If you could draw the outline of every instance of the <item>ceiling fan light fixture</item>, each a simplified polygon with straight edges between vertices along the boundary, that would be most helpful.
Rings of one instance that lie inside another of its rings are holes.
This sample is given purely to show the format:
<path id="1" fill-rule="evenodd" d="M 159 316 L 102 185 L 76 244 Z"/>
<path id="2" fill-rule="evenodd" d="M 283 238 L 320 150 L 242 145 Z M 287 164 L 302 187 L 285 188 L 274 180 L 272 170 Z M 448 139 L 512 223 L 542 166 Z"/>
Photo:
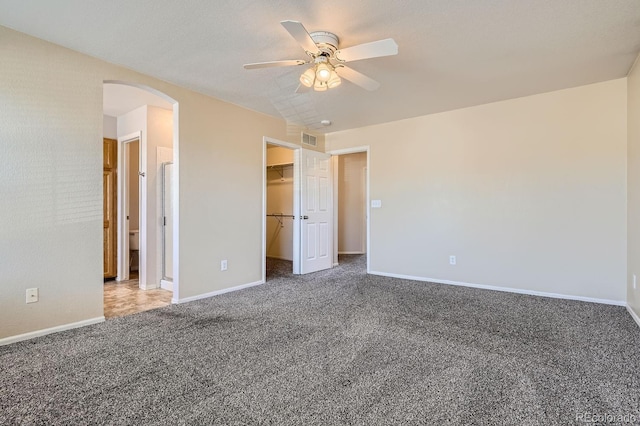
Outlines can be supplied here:
<path id="1" fill-rule="evenodd" d="M 380 87 L 380 83 L 344 65 L 344 63 L 366 59 L 389 56 L 398 54 L 398 46 L 392 38 L 370 42 L 344 48 L 340 48 L 338 37 L 333 33 L 325 31 L 317 31 L 309 33 L 301 22 L 290 20 L 280 21 L 286 31 L 293 37 L 311 59 L 307 60 L 298 59 L 273 61 L 245 64 L 243 68 L 248 69 L 294 66 L 298 65 L 313 64 L 299 77 L 300 83 L 295 93 L 305 92 L 304 87 L 308 88 L 313 87 L 317 91 L 323 91 L 339 86 L 342 78 L 363 88 L 370 91 L 376 90 Z M 338 67 L 340 72 L 335 72 Z"/>
<path id="2" fill-rule="evenodd" d="M 328 87 L 327 83 L 316 79 L 314 86 L 313 86 L 315 91 L 325 91 L 329 88 Z"/>
<path id="3" fill-rule="evenodd" d="M 308 68 L 300 77 L 300 83 L 309 88 L 313 86 L 315 81 L 316 75 L 314 68 Z"/>
<path id="4" fill-rule="evenodd" d="M 331 70 L 331 75 L 328 81 L 327 80 L 327 85 L 329 89 L 334 88 L 340 85 L 341 84 L 341 80 L 335 70 Z"/>
<path id="5" fill-rule="evenodd" d="M 328 82 L 331 77 L 332 72 L 332 68 L 326 63 L 323 62 L 316 65 L 316 79 L 320 81 L 325 83 Z"/>

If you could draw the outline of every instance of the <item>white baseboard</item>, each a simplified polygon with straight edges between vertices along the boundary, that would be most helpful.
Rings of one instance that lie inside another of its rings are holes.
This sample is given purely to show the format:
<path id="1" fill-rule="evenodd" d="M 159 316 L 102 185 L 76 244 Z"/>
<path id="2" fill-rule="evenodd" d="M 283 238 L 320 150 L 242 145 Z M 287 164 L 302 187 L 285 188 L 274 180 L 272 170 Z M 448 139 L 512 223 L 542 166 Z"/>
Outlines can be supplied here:
<path id="1" fill-rule="evenodd" d="M 626 306 L 626 302 L 607 299 L 592 298 L 588 297 L 544 292 L 537 291 L 495 286 L 445 280 L 422 277 L 388 273 L 376 271 L 369 271 L 370 274 L 390 277 L 418 281 L 430 282 L 434 283 L 460 286 L 506 292 L 537 296 L 554 298 L 580 301 L 620 306 Z"/>
<path id="2" fill-rule="evenodd" d="M 366 253 L 362 251 L 361 251 L 339 251 L 338 254 L 341 255 L 361 255 Z"/>
<path id="3" fill-rule="evenodd" d="M 54 333 L 103 322 L 105 321 L 105 316 L 95 318 L 48 328 L 0 339 L 0 346 L 6 345 Z"/>
<path id="4" fill-rule="evenodd" d="M 160 288 L 165 290 L 172 291 L 173 291 L 173 283 L 174 282 L 162 279 L 161 278 L 160 284 Z"/>
<path id="5" fill-rule="evenodd" d="M 627 304 L 626 307 L 628 311 L 639 327 L 640 327 L 640 318 L 631 307 Z"/>
<path id="6" fill-rule="evenodd" d="M 254 282 L 245 284 L 233 287 L 202 294 L 185 298 L 177 299 L 172 299 L 172 304 L 178 304 L 185 303 L 202 299 L 208 298 L 219 295 L 248 288 L 255 286 L 260 285 L 265 283 L 265 281 L 262 280 Z"/>
<path id="7" fill-rule="evenodd" d="M 160 288 L 160 286 L 158 285 L 139 285 L 139 288 L 142 290 L 154 290 Z"/>
<path id="8" fill-rule="evenodd" d="M 336 262 L 334 264 L 333 262 L 333 267 L 336 267 L 340 265 L 338 264 L 340 263 Z"/>
<path id="9" fill-rule="evenodd" d="M 274 256 L 268 255 L 265 257 L 269 258 L 276 259 L 280 260 L 293 261 L 293 259 L 280 256 Z"/>

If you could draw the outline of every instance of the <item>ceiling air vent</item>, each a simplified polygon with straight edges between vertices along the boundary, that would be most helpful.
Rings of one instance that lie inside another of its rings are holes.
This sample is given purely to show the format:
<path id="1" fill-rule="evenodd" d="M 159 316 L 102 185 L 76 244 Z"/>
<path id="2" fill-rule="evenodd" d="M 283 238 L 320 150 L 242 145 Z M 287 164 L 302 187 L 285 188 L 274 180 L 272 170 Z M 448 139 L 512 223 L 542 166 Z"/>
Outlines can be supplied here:
<path id="1" fill-rule="evenodd" d="M 317 145 L 317 141 L 316 136 L 311 135 L 303 132 L 302 135 L 302 142 L 303 144 L 316 147 Z"/>

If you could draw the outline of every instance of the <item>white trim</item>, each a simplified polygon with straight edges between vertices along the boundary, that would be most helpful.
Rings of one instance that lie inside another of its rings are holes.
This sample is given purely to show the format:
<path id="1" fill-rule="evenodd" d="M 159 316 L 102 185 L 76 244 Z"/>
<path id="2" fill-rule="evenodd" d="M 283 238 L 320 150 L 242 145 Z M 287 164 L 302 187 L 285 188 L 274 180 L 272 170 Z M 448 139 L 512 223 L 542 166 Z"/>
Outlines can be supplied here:
<path id="1" fill-rule="evenodd" d="M 180 160 L 179 162 L 180 153 L 179 122 L 180 124 L 179 113 L 179 103 L 174 100 L 173 109 L 173 171 L 172 175 L 173 179 L 173 219 L 173 272 L 172 283 L 173 297 L 179 299 L 180 266 L 179 262 L 180 246 L 180 205 L 179 201 L 180 195 Z"/>
<path id="2" fill-rule="evenodd" d="M 365 252 L 359 251 L 339 251 L 338 254 L 351 255 L 360 255 L 365 254 Z"/>
<path id="3" fill-rule="evenodd" d="M 336 262 L 334 264 L 333 262 L 333 267 L 336 267 L 340 265 L 338 264 L 340 263 Z"/>
<path id="4" fill-rule="evenodd" d="M 367 145 L 365 146 L 360 146 L 356 147 L 348 148 L 333 150 L 326 151 L 327 154 L 334 155 L 342 155 L 356 153 L 365 152 L 369 150 L 369 146 Z"/>
<path id="5" fill-rule="evenodd" d="M 282 256 L 279 256 L 267 255 L 266 258 L 278 259 L 279 260 L 291 261 L 293 260 Z"/>
<path id="6" fill-rule="evenodd" d="M 72 329 L 90 325 L 100 323 L 105 321 L 105 316 L 93 318 L 81 321 L 48 328 L 0 339 L 0 346 L 6 345 L 43 336 L 46 335 Z"/>
<path id="7" fill-rule="evenodd" d="M 461 286 L 489 290 L 498 291 L 536 296 L 570 300 L 574 300 L 595 303 L 620 306 L 625 306 L 627 302 L 607 299 L 592 298 L 588 297 L 544 292 L 529 290 L 495 286 L 454 281 L 429 278 L 399 274 L 390 273 L 375 271 L 370 271 L 369 274 L 416 281 L 421 281 L 441 284 Z"/>
<path id="8" fill-rule="evenodd" d="M 627 304 L 626 306 L 627 310 L 638 326 L 640 327 L 640 318 L 631 307 L 631 306 Z"/>
<path id="9" fill-rule="evenodd" d="M 331 160 L 333 172 L 333 243 L 333 257 L 334 267 L 339 261 L 338 257 L 339 255 L 339 229 L 340 225 L 339 220 L 339 156 L 331 156 Z"/>
<path id="10" fill-rule="evenodd" d="M 370 205 L 370 181 L 371 159 L 370 146 L 366 145 L 356 147 L 326 151 L 326 153 L 335 156 L 362 152 L 366 152 L 366 205 L 365 209 L 366 219 L 366 266 L 368 274 L 372 274 L 370 257 L 371 249 L 371 238 L 370 215 L 371 208 Z"/>
<path id="11" fill-rule="evenodd" d="M 181 299 L 172 299 L 172 304 L 180 304 L 194 301 L 208 298 L 248 288 L 263 284 L 266 282 L 262 280 L 237 286 L 224 289 L 202 294 Z"/>
<path id="12" fill-rule="evenodd" d="M 172 291 L 173 291 L 173 282 L 168 280 L 162 279 L 161 278 L 160 284 L 160 288 L 165 290 Z"/>
<path id="13" fill-rule="evenodd" d="M 125 195 L 130 177 L 129 174 L 129 156 L 126 155 L 125 144 L 138 141 L 139 145 L 139 169 L 142 173 L 141 163 L 143 155 L 143 147 L 146 152 L 146 143 L 143 143 L 143 136 L 142 131 L 137 131 L 117 138 L 117 227 L 118 231 L 117 254 L 117 281 L 129 280 L 129 234 L 128 221 L 124 219 L 128 208 L 127 198 Z M 139 281 L 141 284 L 145 283 L 146 274 L 143 267 L 147 264 L 142 260 L 146 254 L 146 231 L 144 230 L 146 223 L 146 216 L 143 218 L 142 210 L 143 198 L 146 203 L 146 191 L 141 182 L 139 190 L 139 248 L 138 253 Z M 145 247 L 142 246 L 145 241 Z"/>

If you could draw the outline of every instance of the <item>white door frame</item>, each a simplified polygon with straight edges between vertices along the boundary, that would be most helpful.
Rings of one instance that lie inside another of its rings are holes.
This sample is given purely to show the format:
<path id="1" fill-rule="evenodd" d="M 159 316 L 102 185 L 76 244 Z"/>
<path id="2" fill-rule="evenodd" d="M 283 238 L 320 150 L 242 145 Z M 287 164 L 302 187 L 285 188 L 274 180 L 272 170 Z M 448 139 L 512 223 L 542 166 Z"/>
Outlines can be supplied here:
<path id="1" fill-rule="evenodd" d="M 366 153 L 366 180 L 365 184 L 366 190 L 366 206 L 365 210 L 366 218 L 366 253 L 367 273 L 370 273 L 370 248 L 371 244 L 370 231 L 370 145 L 357 147 L 333 150 L 326 151 L 326 153 L 335 156 L 364 152 Z M 333 196 L 334 200 L 334 264 L 338 262 L 336 258 L 338 252 L 337 248 L 338 240 L 337 235 L 338 225 L 337 202 L 338 192 L 336 189 Z M 335 168 L 334 170 L 334 190 L 337 184 L 335 177 Z"/>
<path id="2" fill-rule="evenodd" d="M 267 145 L 274 145 L 293 150 L 294 157 L 293 174 L 293 272 L 295 274 L 300 274 L 300 228 L 298 223 L 300 220 L 300 170 L 301 146 L 265 136 L 263 139 L 262 186 L 262 237 L 261 250 L 262 272 L 262 283 L 266 282 L 266 192 L 267 176 L 266 172 L 267 162 Z"/>
<path id="3" fill-rule="evenodd" d="M 146 155 L 146 143 L 142 136 L 142 131 L 138 131 L 118 138 L 117 195 L 118 199 L 117 224 L 118 230 L 117 271 L 117 281 L 129 280 L 129 223 L 126 219 L 126 213 L 128 209 L 128 197 L 124 197 L 128 190 L 129 174 L 129 158 L 126 154 L 126 144 L 137 141 L 139 141 L 139 169 L 141 173 L 143 169 L 142 163 L 143 159 Z M 146 184 L 139 184 L 139 244 L 140 248 L 138 253 L 139 263 L 139 282 L 142 283 L 146 282 L 146 211 L 147 193 Z M 139 179 L 139 176 L 134 177 Z"/>

